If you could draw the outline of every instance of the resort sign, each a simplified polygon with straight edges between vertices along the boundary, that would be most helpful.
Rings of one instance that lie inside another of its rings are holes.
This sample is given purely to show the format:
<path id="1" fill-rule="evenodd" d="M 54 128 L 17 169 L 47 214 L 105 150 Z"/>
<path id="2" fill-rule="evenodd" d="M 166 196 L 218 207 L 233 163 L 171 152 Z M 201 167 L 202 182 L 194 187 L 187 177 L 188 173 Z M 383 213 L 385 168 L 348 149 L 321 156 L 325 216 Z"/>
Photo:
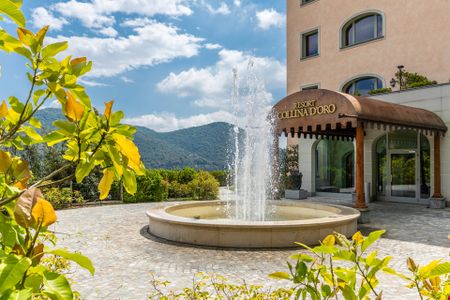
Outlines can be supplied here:
<path id="1" fill-rule="evenodd" d="M 283 111 L 279 112 L 277 116 L 279 120 L 296 118 L 313 116 L 318 115 L 324 115 L 331 114 L 335 113 L 336 109 L 336 105 L 334 104 L 319 105 L 318 107 L 316 104 L 316 100 L 307 100 L 309 101 L 298 102 L 294 103 L 294 108 L 291 110 Z"/>

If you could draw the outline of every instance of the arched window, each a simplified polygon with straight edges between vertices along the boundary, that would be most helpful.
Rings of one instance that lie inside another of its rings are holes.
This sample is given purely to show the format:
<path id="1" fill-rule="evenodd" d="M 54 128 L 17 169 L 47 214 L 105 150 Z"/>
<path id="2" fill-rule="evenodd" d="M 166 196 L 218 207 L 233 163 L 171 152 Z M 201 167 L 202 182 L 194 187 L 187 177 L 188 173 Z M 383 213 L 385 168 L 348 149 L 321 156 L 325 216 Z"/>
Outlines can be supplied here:
<path id="1" fill-rule="evenodd" d="M 342 90 L 343 92 L 354 95 L 361 96 L 365 96 L 369 95 L 369 92 L 374 90 L 383 88 L 383 84 L 382 80 L 376 77 L 372 76 L 368 76 L 364 77 L 360 77 L 352 80 L 346 84 L 344 86 Z"/>
<path id="2" fill-rule="evenodd" d="M 348 22 L 343 26 L 342 33 L 342 47 L 347 47 L 366 42 L 383 37 L 384 35 L 383 20 L 383 16 L 378 13 L 365 13 L 354 18 Z"/>

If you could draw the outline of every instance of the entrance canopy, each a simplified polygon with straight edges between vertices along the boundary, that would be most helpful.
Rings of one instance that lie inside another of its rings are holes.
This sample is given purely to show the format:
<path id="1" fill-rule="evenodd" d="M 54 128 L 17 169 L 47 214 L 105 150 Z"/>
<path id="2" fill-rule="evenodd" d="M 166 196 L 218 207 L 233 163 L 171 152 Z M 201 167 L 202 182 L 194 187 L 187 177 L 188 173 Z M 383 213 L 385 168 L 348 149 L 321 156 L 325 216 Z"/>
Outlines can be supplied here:
<path id="1" fill-rule="evenodd" d="M 307 90 L 291 94 L 276 104 L 273 109 L 277 123 L 276 129 L 278 134 L 284 133 L 294 136 L 303 134 L 313 136 L 330 136 L 354 138 L 356 134 L 356 128 L 403 129 L 415 129 L 427 134 L 444 135 L 447 130 L 445 123 L 434 113 L 426 110 L 363 97 L 358 97 L 343 93 L 335 92 L 328 90 L 320 89 L 318 90 Z"/>

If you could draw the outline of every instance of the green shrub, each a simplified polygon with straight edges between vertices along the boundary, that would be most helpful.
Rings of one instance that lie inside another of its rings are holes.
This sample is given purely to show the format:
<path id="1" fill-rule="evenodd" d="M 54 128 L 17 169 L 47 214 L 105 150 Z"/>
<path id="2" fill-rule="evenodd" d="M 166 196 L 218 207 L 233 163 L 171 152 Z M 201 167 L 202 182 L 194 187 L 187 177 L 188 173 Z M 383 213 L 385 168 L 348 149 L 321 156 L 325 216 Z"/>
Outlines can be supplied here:
<path id="1" fill-rule="evenodd" d="M 195 169 L 191 168 L 185 168 L 183 169 L 178 171 L 174 171 L 178 173 L 177 180 L 179 183 L 183 184 L 187 184 L 192 181 L 196 177 L 196 173 Z"/>
<path id="2" fill-rule="evenodd" d="M 191 198 L 194 196 L 190 187 L 189 184 L 184 184 L 174 181 L 169 184 L 169 198 L 173 199 L 186 198 Z"/>
<path id="3" fill-rule="evenodd" d="M 209 172 L 203 171 L 199 171 L 198 175 L 197 175 L 193 181 L 189 184 L 192 191 L 194 198 L 198 200 L 213 200 L 218 198 L 219 190 L 219 183 Z"/>
<path id="4" fill-rule="evenodd" d="M 391 93 L 392 91 L 392 89 L 390 88 L 379 88 L 381 89 L 376 89 L 368 92 L 369 95 L 375 95 L 380 94 Z"/>
<path id="5" fill-rule="evenodd" d="M 61 188 L 63 189 L 55 188 L 50 188 L 48 189 L 44 189 L 43 192 L 45 199 L 51 203 L 55 209 L 59 209 L 68 208 L 75 204 L 84 204 L 85 200 L 84 199 L 79 191 L 73 191 L 69 188 Z"/>
<path id="6" fill-rule="evenodd" d="M 134 203 L 139 202 L 157 202 L 166 200 L 168 197 L 168 184 L 163 178 L 159 170 L 146 170 L 144 175 L 136 178 L 137 184 L 137 191 L 135 195 L 131 195 L 127 193 L 124 194 L 124 202 Z"/>
<path id="7" fill-rule="evenodd" d="M 227 186 L 228 182 L 227 183 L 228 177 L 228 172 L 224 171 L 219 171 L 219 170 L 217 171 L 210 171 L 209 173 L 218 181 L 220 186 L 222 187 Z"/>

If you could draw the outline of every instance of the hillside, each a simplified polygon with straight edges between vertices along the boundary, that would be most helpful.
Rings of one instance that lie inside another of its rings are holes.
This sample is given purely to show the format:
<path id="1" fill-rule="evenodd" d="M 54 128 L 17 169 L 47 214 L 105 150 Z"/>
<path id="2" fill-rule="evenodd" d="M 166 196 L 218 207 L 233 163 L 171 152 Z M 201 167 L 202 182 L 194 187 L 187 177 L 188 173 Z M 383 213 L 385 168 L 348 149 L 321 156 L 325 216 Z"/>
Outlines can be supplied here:
<path id="1" fill-rule="evenodd" d="M 214 170 L 222 170 L 226 167 L 227 147 L 231 125 L 226 123 L 214 123 L 206 125 L 179 130 L 171 132 L 162 133 L 143 127 L 136 126 L 137 130 L 134 140 L 140 151 L 143 162 L 149 168 L 162 168 L 173 169 L 187 167 L 193 167 L 197 169 Z M 48 108 L 38 111 L 36 117 L 42 122 L 44 129 L 51 130 L 53 121 L 60 118 L 64 118 L 59 109 Z"/>

